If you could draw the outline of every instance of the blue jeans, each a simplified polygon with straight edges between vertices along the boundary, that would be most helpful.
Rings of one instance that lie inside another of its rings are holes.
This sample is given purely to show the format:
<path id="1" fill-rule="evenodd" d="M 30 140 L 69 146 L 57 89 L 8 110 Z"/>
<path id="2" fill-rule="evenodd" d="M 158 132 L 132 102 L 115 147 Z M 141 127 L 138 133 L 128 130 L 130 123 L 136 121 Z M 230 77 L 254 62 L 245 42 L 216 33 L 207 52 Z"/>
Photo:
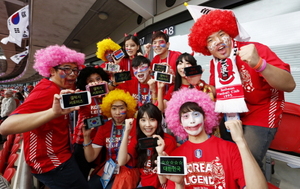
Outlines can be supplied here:
<path id="1" fill-rule="evenodd" d="M 262 170 L 263 170 L 263 159 L 277 131 L 277 128 L 269 128 L 257 126 L 245 125 L 244 128 L 244 134 L 245 140 L 246 140 L 250 150 Z"/>
<path id="2" fill-rule="evenodd" d="M 54 169 L 48 172 L 40 174 L 33 174 L 39 181 L 43 183 L 47 186 L 52 189 L 89 189 L 89 186 L 87 181 L 84 177 L 79 168 L 74 158 L 72 156 L 71 158 Z"/>

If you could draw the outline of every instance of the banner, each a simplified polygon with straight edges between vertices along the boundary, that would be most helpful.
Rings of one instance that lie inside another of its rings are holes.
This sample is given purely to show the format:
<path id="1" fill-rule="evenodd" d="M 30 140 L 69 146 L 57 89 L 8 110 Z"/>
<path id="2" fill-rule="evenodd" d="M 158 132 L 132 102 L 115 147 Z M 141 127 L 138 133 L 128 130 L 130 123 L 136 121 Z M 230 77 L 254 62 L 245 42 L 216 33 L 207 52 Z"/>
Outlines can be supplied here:
<path id="1" fill-rule="evenodd" d="M 186 3 L 184 4 L 190 13 L 194 20 L 196 22 L 198 18 L 205 14 L 207 14 L 211 11 L 216 9 L 215 8 L 207 7 L 203 6 L 189 5 Z M 245 30 L 239 23 L 236 17 L 237 27 L 238 25 L 239 34 L 235 39 L 239 41 L 248 41 L 250 40 L 250 36 L 249 35 Z M 233 14 L 234 14 L 233 10 L 232 13 Z M 229 11 L 231 11 L 230 9 Z"/>
<path id="2" fill-rule="evenodd" d="M 6 44 L 9 42 L 17 44 L 20 48 L 21 47 L 21 43 L 23 38 L 28 38 L 29 33 L 28 33 L 29 17 L 29 7 L 28 5 L 24 7 L 16 12 L 8 18 L 7 23 L 8 28 L 9 32 L 9 36 L 5 38 L 4 38 L 0 41 L 4 44 Z"/>

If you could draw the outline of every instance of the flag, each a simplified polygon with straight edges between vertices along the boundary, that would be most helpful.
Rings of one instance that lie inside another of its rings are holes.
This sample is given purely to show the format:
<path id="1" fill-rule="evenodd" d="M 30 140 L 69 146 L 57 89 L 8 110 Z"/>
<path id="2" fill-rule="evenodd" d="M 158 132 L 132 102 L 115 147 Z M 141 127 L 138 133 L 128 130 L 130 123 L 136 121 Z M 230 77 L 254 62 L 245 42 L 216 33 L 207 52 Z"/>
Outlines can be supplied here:
<path id="1" fill-rule="evenodd" d="M 198 18 L 205 14 L 207 14 L 211 11 L 216 9 L 215 8 L 207 7 L 203 6 L 189 5 L 186 3 L 184 4 L 190 13 L 194 20 L 196 22 Z M 239 34 L 235 39 L 239 41 L 248 41 L 250 40 L 250 36 L 246 31 L 239 23 L 236 17 L 237 27 L 238 25 Z M 233 11 L 232 12 L 234 15 Z"/>
<path id="2" fill-rule="evenodd" d="M 4 44 L 6 44 L 9 42 L 14 43 L 21 47 L 21 43 L 23 38 L 26 37 L 28 37 L 28 30 L 27 28 L 29 24 L 29 7 L 28 5 L 24 7 L 16 12 L 8 18 L 7 23 L 8 28 L 9 32 L 9 36 L 5 38 L 4 38 L 0 41 Z M 25 37 L 24 35 L 25 33 Z"/>
<path id="3" fill-rule="evenodd" d="M 28 49 L 11 57 L 10 58 L 11 60 L 17 64 L 19 64 L 19 63 L 24 57 L 28 55 Z"/>

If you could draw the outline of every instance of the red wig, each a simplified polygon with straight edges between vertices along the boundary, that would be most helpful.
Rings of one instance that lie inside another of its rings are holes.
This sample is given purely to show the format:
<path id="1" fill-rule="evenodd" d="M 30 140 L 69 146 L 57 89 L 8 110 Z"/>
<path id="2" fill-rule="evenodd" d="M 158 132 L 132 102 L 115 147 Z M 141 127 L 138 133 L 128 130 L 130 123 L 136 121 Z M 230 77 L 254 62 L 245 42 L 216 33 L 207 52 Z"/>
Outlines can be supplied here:
<path id="1" fill-rule="evenodd" d="M 191 33 L 189 34 L 188 41 L 189 45 L 192 49 L 193 51 L 201 53 L 208 56 L 211 55 L 211 54 L 207 48 L 207 38 L 214 33 L 219 31 L 221 30 L 225 32 L 232 38 L 234 38 L 239 34 L 236 19 L 232 11 L 228 10 L 222 10 L 216 9 L 218 10 L 213 10 L 211 11 L 207 14 L 200 17 L 191 28 Z"/>

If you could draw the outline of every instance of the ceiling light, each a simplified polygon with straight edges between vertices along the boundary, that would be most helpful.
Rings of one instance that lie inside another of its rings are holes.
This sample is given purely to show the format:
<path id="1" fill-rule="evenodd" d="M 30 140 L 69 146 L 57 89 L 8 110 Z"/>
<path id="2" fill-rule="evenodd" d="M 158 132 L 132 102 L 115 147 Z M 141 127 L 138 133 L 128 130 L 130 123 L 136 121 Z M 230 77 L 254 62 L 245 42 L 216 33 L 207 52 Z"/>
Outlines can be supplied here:
<path id="1" fill-rule="evenodd" d="M 106 20 L 108 18 L 108 14 L 104 12 L 99 12 L 98 15 L 99 18 L 103 20 Z"/>
<path id="2" fill-rule="evenodd" d="M 77 39 L 73 39 L 73 43 L 75 44 L 79 44 L 80 42 L 81 41 Z"/>

